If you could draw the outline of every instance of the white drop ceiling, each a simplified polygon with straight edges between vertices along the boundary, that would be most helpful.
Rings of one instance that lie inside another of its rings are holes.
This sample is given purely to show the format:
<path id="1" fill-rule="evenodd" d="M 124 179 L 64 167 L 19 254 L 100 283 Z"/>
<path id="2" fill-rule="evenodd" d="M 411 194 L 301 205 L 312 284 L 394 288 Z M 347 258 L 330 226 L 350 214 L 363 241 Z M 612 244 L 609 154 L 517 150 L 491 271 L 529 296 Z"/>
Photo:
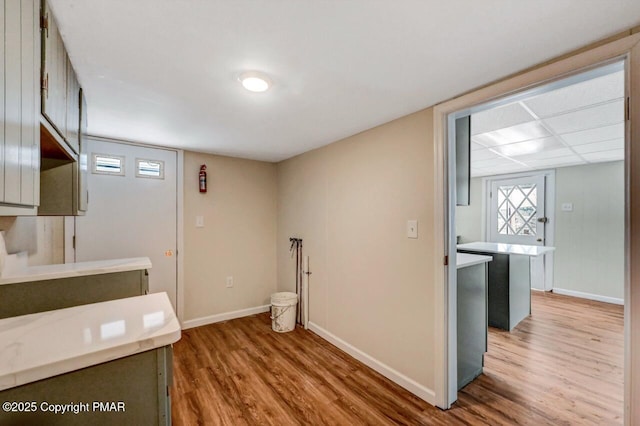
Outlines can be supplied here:
<path id="1" fill-rule="evenodd" d="M 478 113 L 471 116 L 471 174 L 475 177 L 519 172 L 524 171 L 620 160 L 624 160 L 624 75 L 622 70 L 594 78 Z"/>
<path id="2" fill-rule="evenodd" d="M 640 0 L 590 0 L 587 5 L 579 0 L 547 0 L 525 1 L 501 0 L 352 0 L 348 1 L 286 0 L 49 0 L 74 66 L 88 99 L 90 134 L 194 150 L 277 162 L 441 102 L 464 92 L 640 24 Z M 258 94 L 246 92 L 237 81 L 238 74 L 248 70 L 264 71 L 275 83 L 270 91 Z M 564 132 L 579 129 L 582 113 L 547 123 Z M 532 121 L 522 107 L 514 106 L 504 113 L 512 126 Z M 530 103 L 531 110 L 554 115 L 550 105 Z M 611 113 L 615 106 L 602 106 L 604 113 Z M 554 108 L 566 109 L 560 102 L 551 102 Z"/>

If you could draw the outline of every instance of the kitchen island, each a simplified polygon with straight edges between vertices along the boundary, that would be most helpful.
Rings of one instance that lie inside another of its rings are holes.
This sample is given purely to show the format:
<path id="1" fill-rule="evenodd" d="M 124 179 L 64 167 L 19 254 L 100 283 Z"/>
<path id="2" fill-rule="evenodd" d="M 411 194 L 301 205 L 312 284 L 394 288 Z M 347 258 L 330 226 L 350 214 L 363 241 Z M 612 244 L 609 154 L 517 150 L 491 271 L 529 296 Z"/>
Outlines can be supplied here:
<path id="1" fill-rule="evenodd" d="M 490 326 L 510 331 L 523 319 L 531 313 L 531 275 L 530 258 L 544 255 L 554 250 L 555 247 L 496 243 L 488 242 L 475 242 L 457 245 L 457 252 L 462 253 L 469 253 L 493 257 L 488 268 L 488 322 Z"/>
<path id="2" fill-rule="evenodd" d="M 166 292 L 146 295 L 9 318 L 0 320 L 0 401 L 5 404 L 0 412 L 0 424 L 94 424 L 170 424 L 170 402 L 168 394 L 172 373 L 171 345 L 180 339 L 181 329 Z M 51 412 L 56 408 L 68 407 L 65 414 Z"/>

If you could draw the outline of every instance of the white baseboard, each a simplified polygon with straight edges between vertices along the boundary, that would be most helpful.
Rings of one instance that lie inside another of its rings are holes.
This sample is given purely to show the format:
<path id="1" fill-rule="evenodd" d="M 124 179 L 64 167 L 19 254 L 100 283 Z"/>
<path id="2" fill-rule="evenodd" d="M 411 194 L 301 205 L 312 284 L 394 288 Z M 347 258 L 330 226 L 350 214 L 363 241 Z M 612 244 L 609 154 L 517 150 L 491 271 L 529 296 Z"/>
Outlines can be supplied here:
<path id="1" fill-rule="evenodd" d="M 603 302 L 621 305 L 624 305 L 624 301 L 623 299 L 604 296 L 582 292 L 577 291 L 558 288 L 553 288 L 553 292 L 558 294 L 587 299 Z"/>
<path id="2" fill-rule="evenodd" d="M 210 324 L 243 317 L 270 311 L 270 305 L 264 305 L 262 306 L 233 311 L 189 320 L 182 322 L 182 330 Z"/>
<path id="3" fill-rule="evenodd" d="M 435 405 L 436 400 L 434 391 L 420 384 L 399 372 L 358 349 L 336 336 L 314 323 L 309 321 L 309 329 L 322 338 L 326 340 L 353 357 L 389 379 L 432 405 Z"/>

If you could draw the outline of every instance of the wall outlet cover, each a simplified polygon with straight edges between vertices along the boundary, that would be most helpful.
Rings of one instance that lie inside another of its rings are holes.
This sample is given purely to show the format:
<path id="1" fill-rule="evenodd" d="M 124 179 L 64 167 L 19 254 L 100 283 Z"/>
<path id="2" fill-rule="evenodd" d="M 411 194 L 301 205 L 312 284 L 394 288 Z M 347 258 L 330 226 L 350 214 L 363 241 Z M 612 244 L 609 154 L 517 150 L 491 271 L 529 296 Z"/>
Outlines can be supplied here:
<path id="1" fill-rule="evenodd" d="M 418 237 L 418 221 L 416 220 L 408 220 L 407 223 L 407 237 L 410 238 L 417 239 Z"/>
<path id="2" fill-rule="evenodd" d="M 232 276 L 228 276 L 227 278 L 226 276 L 226 288 L 232 288 L 234 284 Z"/>
<path id="3" fill-rule="evenodd" d="M 562 203 L 561 208 L 562 211 L 569 212 L 573 211 L 573 204 L 571 203 Z"/>
<path id="4" fill-rule="evenodd" d="M 202 216 L 196 216 L 196 227 L 200 228 L 204 227 L 204 217 Z"/>

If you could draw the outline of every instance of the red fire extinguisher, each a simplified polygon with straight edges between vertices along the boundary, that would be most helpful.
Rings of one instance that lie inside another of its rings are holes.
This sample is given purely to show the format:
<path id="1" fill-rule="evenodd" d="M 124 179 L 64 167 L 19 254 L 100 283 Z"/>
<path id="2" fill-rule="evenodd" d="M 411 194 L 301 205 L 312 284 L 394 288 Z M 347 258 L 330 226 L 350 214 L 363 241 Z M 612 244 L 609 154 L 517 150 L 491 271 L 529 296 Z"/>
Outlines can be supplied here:
<path id="1" fill-rule="evenodd" d="M 207 192 L 206 173 L 206 165 L 202 165 L 200 168 L 199 177 L 199 190 L 202 194 Z"/>

